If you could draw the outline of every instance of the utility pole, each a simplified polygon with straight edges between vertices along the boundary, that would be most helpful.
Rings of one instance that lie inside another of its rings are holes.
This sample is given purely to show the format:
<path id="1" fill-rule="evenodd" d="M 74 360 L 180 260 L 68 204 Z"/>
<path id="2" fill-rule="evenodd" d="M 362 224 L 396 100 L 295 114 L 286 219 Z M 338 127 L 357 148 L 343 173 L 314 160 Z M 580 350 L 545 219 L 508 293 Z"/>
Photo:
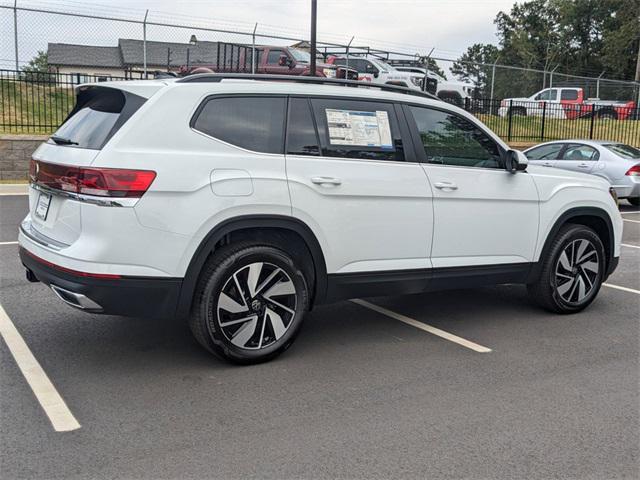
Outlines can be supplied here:
<path id="1" fill-rule="evenodd" d="M 310 76 L 316 76 L 316 52 L 317 48 L 316 39 L 317 12 L 317 0 L 311 0 L 311 12 L 310 51 L 311 58 L 310 61 Z"/>
<path id="2" fill-rule="evenodd" d="M 14 35 L 15 57 L 15 70 L 19 72 L 19 63 L 18 42 L 18 31 L 17 8 L 17 0 L 14 0 Z"/>
<path id="3" fill-rule="evenodd" d="M 635 80 L 636 82 L 640 82 L 640 42 L 639 40 L 638 47 L 637 61 L 636 65 Z"/>

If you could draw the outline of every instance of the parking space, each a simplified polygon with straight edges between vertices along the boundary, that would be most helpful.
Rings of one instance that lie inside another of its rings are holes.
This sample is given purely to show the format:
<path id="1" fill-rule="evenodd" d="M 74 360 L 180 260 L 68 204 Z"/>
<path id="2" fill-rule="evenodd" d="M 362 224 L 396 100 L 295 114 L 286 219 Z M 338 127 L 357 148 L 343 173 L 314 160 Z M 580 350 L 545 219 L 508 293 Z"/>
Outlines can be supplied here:
<path id="1" fill-rule="evenodd" d="M 573 316 L 554 316 L 531 305 L 522 286 L 506 286 L 344 302 L 318 308 L 310 314 L 295 345 L 272 363 L 240 368 L 217 361 L 195 344 L 186 325 L 177 322 L 88 315 L 64 306 L 43 285 L 27 283 L 17 255 L 16 229 L 27 208 L 26 196 L 0 197 L 0 304 L 80 427 L 58 433 L 23 375 L 6 342 L 0 342 L 0 422 L 4 436 L 0 465 L 3 478 L 429 478 L 616 478 L 637 476 L 637 437 L 640 427 L 638 378 L 640 299 L 640 232 L 640 211 L 624 206 L 625 228 L 620 266 L 589 310 Z"/>

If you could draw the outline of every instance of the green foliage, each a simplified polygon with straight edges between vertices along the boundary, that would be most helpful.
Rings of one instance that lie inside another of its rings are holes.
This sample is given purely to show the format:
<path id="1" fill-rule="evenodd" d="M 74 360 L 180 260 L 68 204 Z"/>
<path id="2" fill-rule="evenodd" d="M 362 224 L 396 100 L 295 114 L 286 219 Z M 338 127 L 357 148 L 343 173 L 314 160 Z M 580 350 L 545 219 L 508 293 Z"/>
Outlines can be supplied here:
<path id="1" fill-rule="evenodd" d="M 634 80 L 637 54 L 640 41 L 640 0 L 530 0 L 523 3 L 515 3 L 509 13 L 500 12 L 494 20 L 499 41 L 497 46 L 482 44 L 472 45 L 455 63 L 452 71 L 459 79 L 475 81 L 485 92 L 491 79 L 490 68 L 464 64 L 464 60 L 491 64 L 499 54 L 500 64 L 550 71 L 556 68 L 559 73 L 596 77 L 605 70 L 607 78 Z M 530 94 L 543 87 L 546 80 L 543 75 L 514 71 L 500 71 L 496 79 L 496 97 L 513 96 L 515 91 Z"/>
<path id="2" fill-rule="evenodd" d="M 47 53 L 43 51 L 38 51 L 35 57 L 33 57 L 23 69 L 23 71 L 28 72 L 48 72 L 48 60 Z"/>

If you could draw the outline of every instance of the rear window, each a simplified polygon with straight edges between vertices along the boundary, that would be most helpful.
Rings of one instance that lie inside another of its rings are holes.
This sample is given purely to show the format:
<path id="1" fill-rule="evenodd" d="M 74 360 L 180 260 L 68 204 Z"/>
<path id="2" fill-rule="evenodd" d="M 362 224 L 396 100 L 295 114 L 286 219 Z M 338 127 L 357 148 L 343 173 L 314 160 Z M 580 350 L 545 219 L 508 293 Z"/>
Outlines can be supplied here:
<path id="1" fill-rule="evenodd" d="M 85 87 L 78 92 L 76 105 L 65 121 L 54 134 L 51 141 L 64 146 L 89 149 L 101 149 L 106 143 L 118 130 L 145 102 L 144 98 L 127 92 L 107 87 Z"/>
<path id="2" fill-rule="evenodd" d="M 640 150 L 631 146 L 624 144 L 607 144 L 603 146 L 612 151 L 621 157 L 627 159 L 640 159 Z"/>

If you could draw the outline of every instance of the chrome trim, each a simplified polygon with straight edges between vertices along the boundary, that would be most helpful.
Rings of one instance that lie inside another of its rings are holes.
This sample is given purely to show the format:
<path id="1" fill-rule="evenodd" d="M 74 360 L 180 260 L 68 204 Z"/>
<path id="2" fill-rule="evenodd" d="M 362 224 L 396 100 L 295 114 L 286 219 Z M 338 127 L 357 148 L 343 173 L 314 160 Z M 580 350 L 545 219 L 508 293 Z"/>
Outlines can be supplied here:
<path id="1" fill-rule="evenodd" d="M 101 306 L 89 298 L 82 294 L 76 293 L 51 284 L 50 287 L 59 299 L 71 306 L 82 310 L 94 312 L 100 312 L 103 310 Z"/>
<path id="2" fill-rule="evenodd" d="M 69 247 L 69 245 L 55 240 L 41 233 L 34 229 L 31 221 L 26 220 L 21 223 L 20 228 L 21 232 L 28 238 L 34 242 L 40 245 L 56 251 Z"/>
<path id="3" fill-rule="evenodd" d="M 100 206 L 113 207 L 134 207 L 140 199 L 139 197 L 133 198 L 125 197 L 121 198 L 113 197 L 102 197 L 76 193 L 53 189 L 30 182 L 30 187 L 38 191 L 54 196 L 69 198 L 81 202 Z"/>

